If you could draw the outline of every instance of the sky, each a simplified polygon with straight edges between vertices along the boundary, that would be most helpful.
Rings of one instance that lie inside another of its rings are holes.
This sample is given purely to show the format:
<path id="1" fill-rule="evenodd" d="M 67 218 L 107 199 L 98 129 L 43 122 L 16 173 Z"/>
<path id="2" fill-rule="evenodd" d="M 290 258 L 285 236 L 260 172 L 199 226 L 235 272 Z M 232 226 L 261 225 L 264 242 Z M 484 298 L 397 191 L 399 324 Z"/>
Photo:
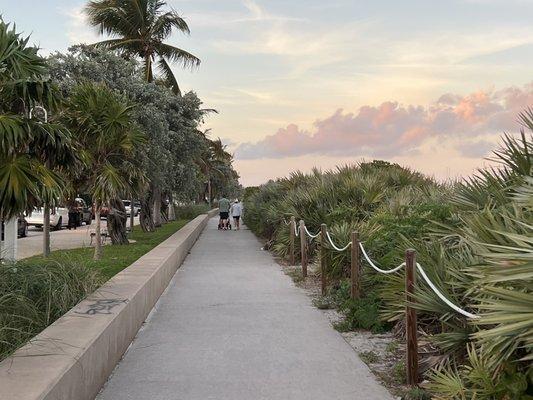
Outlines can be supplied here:
<path id="1" fill-rule="evenodd" d="M 168 4 L 185 18 L 191 30 L 191 36 L 175 33 L 167 42 L 192 52 L 202 60 L 200 67 L 192 71 L 173 68 L 183 91 L 196 91 L 206 106 L 220 111 L 208 118 L 203 129 L 211 128 L 213 138 L 220 137 L 235 155 L 235 165 L 245 186 L 263 183 L 269 179 L 288 175 L 293 170 L 309 171 L 314 166 L 325 169 L 362 160 L 383 159 L 416 169 L 442 180 L 468 176 L 476 168 L 488 165 L 486 158 L 497 145 L 502 132 L 519 133 L 518 113 L 527 106 L 533 106 L 533 0 L 449 0 L 445 1 L 381 0 L 167 0 Z M 13 21 L 41 47 L 43 54 L 65 50 L 72 44 L 98 41 L 97 32 L 86 24 L 83 13 L 84 0 L 0 0 L 0 13 L 6 21 Z"/>

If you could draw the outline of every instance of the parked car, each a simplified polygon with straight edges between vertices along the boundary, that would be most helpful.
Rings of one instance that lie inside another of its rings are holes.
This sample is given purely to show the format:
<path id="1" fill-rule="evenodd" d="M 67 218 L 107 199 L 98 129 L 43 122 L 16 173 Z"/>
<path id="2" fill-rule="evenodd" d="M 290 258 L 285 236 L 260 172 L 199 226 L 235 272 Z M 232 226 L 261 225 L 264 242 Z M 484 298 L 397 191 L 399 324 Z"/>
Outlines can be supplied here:
<path id="1" fill-rule="evenodd" d="M 131 211 L 131 200 L 122 200 L 125 208 L 128 215 L 130 215 Z M 138 216 L 138 215 L 140 211 L 140 203 L 135 201 L 134 200 L 133 205 L 134 216 Z"/>
<path id="2" fill-rule="evenodd" d="M 28 232 L 28 224 L 26 220 L 23 215 L 22 215 L 18 217 L 18 230 L 17 235 L 19 238 L 26 237 Z M 5 225 L 3 220 L 2 223 L 2 229 L 1 240 L 3 241 L 4 239 Z"/>
<path id="3" fill-rule="evenodd" d="M 90 225 L 92 223 L 93 215 L 92 209 L 88 207 L 86 201 L 81 198 L 76 198 L 75 200 L 78 205 L 78 207 L 80 211 L 80 217 L 78 220 L 81 227 L 81 225 L 84 221 L 86 225 Z"/>
<path id="4" fill-rule="evenodd" d="M 63 207 L 58 207 L 53 209 L 50 213 L 50 225 L 51 229 L 55 230 L 59 230 L 63 227 L 68 226 L 69 218 L 68 213 L 68 209 Z M 38 228 L 42 228 L 44 223 L 44 216 L 43 209 L 41 208 L 39 209 L 34 209 L 26 218 L 27 224 L 30 226 L 34 226 Z"/>

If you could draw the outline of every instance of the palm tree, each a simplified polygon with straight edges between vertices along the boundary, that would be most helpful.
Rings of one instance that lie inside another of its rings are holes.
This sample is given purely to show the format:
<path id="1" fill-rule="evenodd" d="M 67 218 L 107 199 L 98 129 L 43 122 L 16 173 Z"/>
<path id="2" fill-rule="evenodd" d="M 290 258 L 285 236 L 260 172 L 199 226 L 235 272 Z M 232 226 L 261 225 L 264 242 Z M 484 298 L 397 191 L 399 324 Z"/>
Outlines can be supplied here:
<path id="1" fill-rule="evenodd" d="M 76 133 L 82 159 L 86 160 L 85 167 L 79 174 L 85 177 L 87 188 L 91 194 L 95 205 L 96 235 L 96 241 L 94 259 L 100 259 L 102 254 L 101 239 L 101 223 L 100 218 L 102 206 L 118 198 L 123 194 L 132 190 L 132 182 L 142 180 L 143 173 L 135 168 L 134 164 L 130 162 L 135 148 L 144 142 L 144 136 L 133 122 L 133 115 L 134 106 L 125 98 L 118 95 L 106 86 L 102 84 L 82 84 L 76 88 L 69 99 L 68 108 L 65 118 L 67 126 Z M 124 168 L 126 162 L 128 167 Z"/>
<path id="2" fill-rule="evenodd" d="M 45 60 L 37 54 L 38 49 L 27 45 L 30 38 L 24 38 L 0 18 L 0 63 L 2 70 L 0 77 L 0 188 L 0 219 L 10 219 L 25 211 L 29 211 L 45 203 L 44 249 L 45 257 L 49 252 L 49 238 L 46 223 L 48 215 L 48 206 L 52 205 L 60 199 L 64 182 L 54 170 L 71 162 L 75 153 L 72 148 L 70 133 L 58 123 L 37 120 L 30 117 L 32 109 L 43 106 L 52 111 L 56 111 L 59 104 L 59 97 L 57 91 L 44 77 L 47 71 Z"/>
<path id="3" fill-rule="evenodd" d="M 201 62 L 196 56 L 180 48 L 164 43 L 174 28 L 189 35 L 190 31 L 186 22 L 174 10 L 168 11 L 162 10 L 167 2 L 160 0 L 93 0 L 86 6 L 85 11 L 88 16 L 90 24 L 98 28 L 100 34 L 108 34 L 112 38 L 96 43 L 95 46 L 120 50 L 127 56 L 143 58 L 145 78 L 148 82 L 154 81 L 153 65 L 157 60 L 157 67 L 167 85 L 171 87 L 175 93 L 180 94 L 179 85 L 170 67 L 169 62 L 178 62 L 185 68 L 198 66 Z"/>
<path id="4" fill-rule="evenodd" d="M 207 193 L 204 192 L 204 200 L 207 194 L 207 198 L 210 207 L 213 198 L 212 181 L 214 175 L 218 176 L 223 183 L 232 177 L 226 175 L 226 170 L 225 166 L 231 165 L 233 157 L 226 149 L 227 146 L 223 144 L 220 138 L 213 140 L 207 138 L 209 130 L 202 132 L 198 132 L 206 139 L 206 146 L 204 150 L 197 159 L 196 162 L 207 181 Z"/>

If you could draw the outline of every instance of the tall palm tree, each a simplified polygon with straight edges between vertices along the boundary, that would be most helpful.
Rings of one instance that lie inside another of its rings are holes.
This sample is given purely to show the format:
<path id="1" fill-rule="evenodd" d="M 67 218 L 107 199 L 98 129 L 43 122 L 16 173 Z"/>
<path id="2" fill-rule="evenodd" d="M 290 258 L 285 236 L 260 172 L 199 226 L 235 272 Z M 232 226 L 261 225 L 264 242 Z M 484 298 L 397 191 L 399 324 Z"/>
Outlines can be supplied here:
<path id="1" fill-rule="evenodd" d="M 45 204 L 44 247 L 45 256 L 49 254 L 49 240 L 48 207 L 60 199 L 64 182 L 55 171 L 58 167 L 67 165 L 72 162 L 75 153 L 72 148 L 70 134 L 65 128 L 51 120 L 39 121 L 30 117 L 32 108 L 43 105 L 50 111 L 57 111 L 59 100 L 58 93 L 45 77 L 47 70 L 45 60 L 38 55 L 38 49 L 27 45 L 30 38 L 24 38 L 0 18 L 0 63 L 2 67 L 0 75 L 0 188 L 0 219 L 10 219 L 25 211 L 30 211 L 35 207 Z"/>
<path id="2" fill-rule="evenodd" d="M 207 137 L 209 130 L 204 131 L 206 132 L 197 131 L 206 141 L 204 150 L 202 152 L 196 160 L 196 163 L 207 180 L 206 194 L 204 191 L 203 197 L 208 199 L 208 204 L 211 205 L 212 199 L 214 194 L 212 188 L 212 180 L 215 175 L 218 176 L 224 182 L 232 177 L 225 175 L 226 171 L 225 166 L 231 165 L 234 156 L 226 150 L 227 146 L 223 144 L 220 138 L 212 140 Z"/>
<path id="3" fill-rule="evenodd" d="M 90 24 L 98 28 L 100 34 L 107 34 L 112 38 L 97 43 L 94 45 L 122 51 L 125 55 L 143 58 L 145 77 L 148 82 L 154 81 L 153 64 L 155 63 L 166 84 L 172 88 L 175 93 L 180 94 L 179 85 L 170 67 L 169 62 L 178 62 L 185 68 L 199 66 L 200 59 L 183 49 L 164 43 L 175 28 L 184 33 L 189 34 L 190 30 L 184 19 L 177 14 L 174 10 L 164 11 L 163 7 L 167 4 L 162 0 L 93 0 L 86 6 L 85 11 L 88 16 Z"/>
<path id="4" fill-rule="evenodd" d="M 118 95 L 106 86 L 101 84 L 82 84 L 75 89 L 69 100 L 65 121 L 70 130 L 75 133 L 82 153 L 82 159 L 86 160 L 85 168 L 79 172 L 86 180 L 88 190 L 91 194 L 95 204 L 96 240 L 94 259 L 100 259 L 102 254 L 101 239 L 101 223 L 100 218 L 102 206 L 132 190 L 132 182 L 138 180 L 143 173 L 137 169 L 131 161 L 134 149 L 144 142 L 144 136 L 133 122 L 133 112 L 134 106 L 125 98 Z M 128 167 L 124 168 L 126 162 Z"/>

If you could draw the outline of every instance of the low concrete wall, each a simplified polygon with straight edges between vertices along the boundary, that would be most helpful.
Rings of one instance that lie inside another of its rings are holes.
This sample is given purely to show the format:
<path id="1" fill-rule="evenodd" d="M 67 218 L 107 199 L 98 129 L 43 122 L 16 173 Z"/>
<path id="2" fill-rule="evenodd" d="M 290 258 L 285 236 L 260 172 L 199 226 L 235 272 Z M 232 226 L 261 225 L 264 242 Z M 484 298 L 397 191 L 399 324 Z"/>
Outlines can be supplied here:
<path id="1" fill-rule="evenodd" d="M 216 215 L 217 209 L 194 219 L 165 241 L 111 279 L 95 292 L 51 325 L 11 357 L 0 363 L 0 400 L 91 400 L 95 397 L 121 358 L 149 313 L 206 225 L 209 217 Z"/>

